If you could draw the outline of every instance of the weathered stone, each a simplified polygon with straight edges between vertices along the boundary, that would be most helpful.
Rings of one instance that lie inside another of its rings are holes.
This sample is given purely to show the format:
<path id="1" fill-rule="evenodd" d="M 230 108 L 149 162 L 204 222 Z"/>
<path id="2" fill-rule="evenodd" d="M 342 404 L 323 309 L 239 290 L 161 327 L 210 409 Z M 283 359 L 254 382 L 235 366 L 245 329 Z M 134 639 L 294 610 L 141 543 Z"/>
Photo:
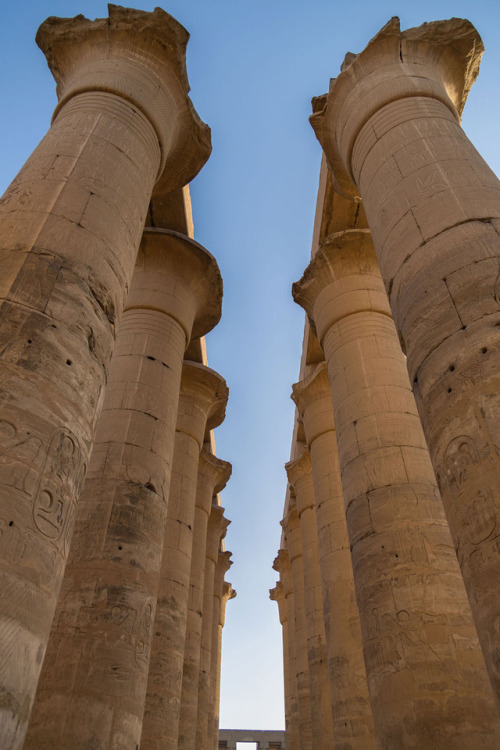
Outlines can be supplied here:
<path id="1" fill-rule="evenodd" d="M 325 628 L 329 669 L 331 708 L 335 746 L 341 750 L 369 750 L 375 747 L 373 721 L 366 677 L 358 609 L 355 594 L 350 549 L 345 514 L 331 397 L 326 364 L 322 361 L 314 370 L 311 375 L 293 386 L 292 396 L 303 422 L 311 458 L 317 528 L 317 544 L 322 586 Z"/>
<path id="2" fill-rule="evenodd" d="M 294 299 L 305 308 L 315 326 L 324 351 L 329 376 L 357 600 L 359 609 L 366 667 L 377 740 L 381 746 L 395 748 L 457 748 L 473 744 L 494 748 L 500 728 L 485 678 L 484 664 L 444 515 L 401 351 L 368 230 L 349 230 L 332 236 L 314 257 L 300 282 L 293 286 Z"/>
<path id="3" fill-rule="evenodd" d="M 42 25 L 37 36 L 57 80 L 59 101 L 51 128 L 0 201 L 0 256 L 2 268 L 0 283 L 1 398 L 0 437 L 0 526 L 3 530 L 0 557 L 1 607 L 0 688 L 4 697 L 0 711 L 0 745 L 5 748 L 21 748 L 58 595 L 71 538 L 76 505 L 85 474 L 103 394 L 116 325 L 120 317 L 133 270 L 152 189 L 158 179 L 179 188 L 204 164 L 210 150 L 208 129 L 199 122 L 189 102 L 183 57 L 188 34 L 162 10 L 149 13 L 109 6 L 110 18 L 91 22 L 81 16 L 71 19 L 50 19 Z"/>
<path id="4" fill-rule="evenodd" d="M 84 748 L 96 743 L 102 748 L 118 745 L 133 750 L 140 741 L 154 614 L 156 606 L 183 357 L 194 327 L 198 333 L 207 333 L 219 319 L 222 296 L 220 275 L 214 258 L 192 239 L 166 230 L 145 230 L 127 303 L 118 331 L 103 408 L 76 521 L 73 540 L 25 746 L 38 749 L 60 747 Z M 89 711 L 95 720 L 91 722 L 84 720 Z M 66 718 L 54 723 L 54 715 Z"/>
<path id="5" fill-rule="evenodd" d="M 148 678 L 147 693 L 141 741 L 141 750 L 177 748 L 189 593 L 199 458 L 206 431 L 218 426 L 224 419 L 228 393 L 226 384 L 222 377 L 206 366 L 185 361 L 182 372 L 174 449 L 172 476 L 170 486 L 158 598 L 154 623 L 154 632 Z"/>
<path id="6" fill-rule="evenodd" d="M 211 653 L 210 671 L 211 675 L 210 684 L 210 691 L 211 697 L 209 713 L 209 743 L 206 747 L 218 750 L 219 711 L 220 697 L 221 663 L 222 632 L 225 622 L 226 603 L 237 595 L 229 582 L 224 581 L 224 575 L 230 564 L 229 557 L 230 553 L 220 551 L 217 566 L 214 590 L 213 623 L 212 629 L 213 633 Z"/>
<path id="7" fill-rule="evenodd" d="M 319 561 L 315 503 L 311 461 L 309 450 L 305 447 L 299 457 L 285 465 L 288 479 L 295 494 L 297 511 L 300 524 L 303 566 L 309 688 L 311 708 L 311 727 L 313 747 L 317 750 L 331 750 L 333 743 L 333 717 L 331 709 L 330 688 L 328 674 L 325 626 L 323 608 L 321 574 Z"/>
<path id="8" fill-rule="evenodd" d="M 407 356 L 407 365 L 454 542 L 494 690 L 500 701 L 500 559 L 498 552 L 500 513 L 500 421 L 497 331 L 500 320 L 498 306 L 498 258 L 500 254 L 500 183 L 460 128 L 459 119 L 469 91 L 477 75 L 483 47 L 478 33 L 469 22 L 458 19 L 433 23 L 401 32 L 398 19 L 392 19 L 359 55 L 348 64 L 332 86 L 323 110 L 310 119 L 344 191 L 361 194 L 399 336 Z"/>
<path id="9" fill-rule="evenodd" d="M 221 460 L 205 449 L 201 450 L 199 462 L 194 525 L 193 548 L 190 577 L 186 635 L 184 655 L 178 740 L 178 750 L 190 750 L 197 747 L 208 747 L 206 734 L 208 707 L 208 671 L 202 672 L 201 665 L 202 635 L 202 622 L 207 617 L 212 618 L 213 595 L 207 603 L 204 602 L 204 592 L 206 564 L 207 540 L 212 502 L 215 495 L 222 491 L 229 479 L 232 468 L 230 463 Z M 196 721 L 201 716 L 205 717 L 203 721 Z M 202 679 L 202 674 L 206 675 L 206 680 Z M 207 688 L 202 691 L 202 684 Z"/>

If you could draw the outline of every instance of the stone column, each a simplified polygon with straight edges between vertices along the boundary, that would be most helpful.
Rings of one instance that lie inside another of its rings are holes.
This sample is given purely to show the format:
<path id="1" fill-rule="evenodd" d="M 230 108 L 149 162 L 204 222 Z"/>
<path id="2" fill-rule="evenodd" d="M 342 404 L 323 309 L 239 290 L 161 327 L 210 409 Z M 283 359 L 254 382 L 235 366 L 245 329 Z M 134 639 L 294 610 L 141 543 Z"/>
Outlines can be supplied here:
<path id="1" fill-rule="evenodd" d="M 318 135 L 346 193 L 360 190 L 398 332 L 407 357 L 407 365 L 416 400 L 493 686 L 500 697 L 500 561 L 499 550 L 500 516 L 500 370 L 497 331 L 500 323 L 498 273 L 500 249 L 500 183 L 460 129 L 460 116 L 470 88 L 477 75 L 483 45 L 471 23 L 458 19 L 428 24 L 400 33 L 398 19 L 392 19 L 359 56 L 347 60 L 329 95 L 327 110 L 315 116 Z"/>
<path id="2" fill-rule="evenodd" d="M 295 644 L 297 695 L 298 734 L 300 750 L 312 750 L 311 704 L 307 647 L 307 630 L 305 600 L 304 571 L 300 523 L 295 503 L 295 499 L 293 496 L 289 511 L 281 523 L 285 534 L 286 544 L 290 562 L 294 596 Z"/>
<path id="3" fill-rule="evenodd" d="M 318 551 L 323 593 L 323 600 L 329 671 L 335 747 L 349 746 L 353 750 L 373 750 L 375 746 L 372 713 L 368 690 L 358 610 L 355 594 L 350 549 L 346 522 L 331 398 L 326 364 L 322 361 L 309 377 L 294 385 L 292 396 L 302 420 L 311 457 L 315 502 L 318 540 Z"/>
<path id="4" fill-rule="evenodd" d="M 295 492 L 297 512 L 300 524 L 304 582 L 305 608 L 310 701 L 311 707 L 311 726 L 313 747 L 317 750 L 330 750 L 333 746 L 333 723 L 330 694 L 326 645 L 325 624 L 323 609 L 321 575 L 319 562 L 315 502 L 310 453 L 306 446 L 298 458 L 287 463 L 285 467 L 290 484 Z"/>
<path id="5" fill-rule="evenodd" d="M 216 575 L 216 586 L 214 590 L 213 629 L 212 654 L 210 668 L 211 676 L 210 680 L 211 690 L 211 708 L 209 716 L 209 743 L 207 747 L 213 747 L 217 750 L 218 746 L 221 672 L 222 633 L 225 623 L 226 603 L 237 595 L 230 583 L 223 580 L 225 573 L 230 566 L 229 557 L 231 553 L 220 552 Z M 222 578 L 222 585 L 219 584 Z"/>
<path id="6" fill-rule="evenodd" d="M 228 394 L 227 387 L 222 377 L 208 367 L 197 363 L 185 361 L 183 365 L 174 450 L 173 467 L 168 502 L 160 580 L 149 669 L 146 702 L 141 741 L 141 750 L 177 748 L 177 742 L 188 604 L 195 510 L 198 464 L 206 430 L 213 429 L 223 421 Z"/>
<path id="7" fill-rule="evenodd" d="M 284 689 L 285 729 L 287 740 L 287 745 L 290 750 L 298 750 L 295 739 L 292 735 L 290 718 L 291 710 L 290 677 L 289 644 L 289 632 L 288 621 L 287 602 L 282 581 L 278 581 L 275 587 L 270 590 L 270 598 L 277 602 L 278 606 L 280 622 L 282 629 L 283 655 Z"/>
<path id="8" fill-rule="evenodd" d="M 286 727 L 286 745 L 289 750 L 300 750 L 300 741 L 298 723 L 296 664 L 295 632 L 296 628 L 295 615 L 295 606 L 291 568 L 288 550 L 281 548 L 273 564 L 273 569 L 279 572 L 286 604 L 287 640 L 288 646 L 286 650 L 284 645 L 284 674 L 288 674 L 288 679 L 285 685 L 285 700 L 288 692 L 288 723 Z"/>
<path id="9" fill-rule="evenodd" d="M 91 22 L 79 15 L 74 19 L 48 19 L 39 29 L 37 40 L 57 81 L 59 102 L 49 131 L 0 201 L 0 335 L 2 399 L 0 421 L 0 586 L 3 592 L 0 628 L 5 634 L 0 651 L 0 690 L 4 697 L 0 711 L 0 746 L 21 748 L 49 632 L 71 537 L 75 505 L 83 481 L 108 368 L 114 334 L 131 278 L 153 184 L 161 179 L 173 189 L 187 183 L 205 162 L 210 150 L 209 130 L 199 122 L 189 100 L 184 58 L 188 33 L 162 9 L 149 13 L 109 5 L 110 18 Z"/>
<path id="10" fill-rule="evenodd" d="M 495 747 L 500 729 L 486 680 L 484 665 L 452 545 L 401 352 L 368 230 L 349 230 L 335 234 L 313 259 L 300 282 L 294 285 L 294 298 L 305 308 L 316 327 L 328 367 L 357 599 L 360 615 L 366 667 L 378 744 L 384 747 L 447 748 L 468 745 Z"/>
<path id="11" fill-rule="evenodd" d="M 220 679 L 220 662 L 218 654 L 218 630 L 219 626 L 221 601 L 223 593 L 224 576 L 231 564 L 230 553 L 221 550 L 221 541 L 224 537 L 228 526 L 230 522 L 224 517 L 224 508 L 214 503 L 212 507 L 207 530 L 207 538 L 204 583 L 203 601 L 202 643 L 200 664 L 199 693 L 200 705 L 209 707 L 205 714 L 206 720 L 200 712 L 199 727 L 197 731 L 198 737 L 208 733 L 207 748 L 211 745 L 214 735 L 218 730 L 218 712 L 216 717 L 218 702 L 217 684 Z"/>
<path id="12" fill-rule="evenodd" d="M 178 741 L 178 750 L 207 747 L 206 732 L 201 737 L 201 728 L 197 721 L 197 714 L 207 716 L 208 704 L 208 693 L 199 700 L 199 684 L 201 680 L 200 668 L 202 629 L 202 620 L 212 615 L 212 601 L 209 602 L 209 614 L 204 605 L 205 558 L 207 549 L 207 533 L 213 497 L 224 488 L 231 474 L 231 464 L 218 458 L 204 448 L 200 455 L 198 475 L 190 581 L 185 649 L 184 657 Z M 208 726 L 205 720 L 204 727 Z"/>
<path id="13" fill-rule="evenodd" d="M 84 748 L 97 742 L 103 748 L 119 743 L 134 750 L 140 740 L 146 690 L 150 648 L 157 595 L 183 357 L 192 333 L 197 337 L 210 331 L 219 319 L 222 300 L 222 284 L 217 264 L 211 255 L 190 238 L 165 230 L 145 229 L 134 277 L 118 332 L 101 417 L 82 495 L 72 544 L 24 750 L 60 747 Z"/>

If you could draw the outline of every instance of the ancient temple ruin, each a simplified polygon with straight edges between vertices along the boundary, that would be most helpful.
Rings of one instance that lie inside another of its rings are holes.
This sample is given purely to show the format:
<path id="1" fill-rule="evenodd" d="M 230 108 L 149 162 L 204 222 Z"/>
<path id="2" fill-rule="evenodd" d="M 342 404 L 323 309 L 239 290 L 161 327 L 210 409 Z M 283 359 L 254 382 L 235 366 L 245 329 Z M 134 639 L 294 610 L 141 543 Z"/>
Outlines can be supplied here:
<path id="1" fill-rule="evenodd" d="M 500 443 L 498 345 L 499 307 L 500 183 L 459 127 L 462 110 L 478 71 L 483 45 L 472 24 L 456 18 L 401 32 L 397 17 L 390 21 L 359 55 L 348 54 L 327 95 L 314 99 L 311 123 L 324 151 L 310 264 L 293 287 L 293 299 L 307 312 L 299 381 L 291 389 L 296 411 L 280 550 L 273 566 L 280 577 L 270 596 L 277 601 L 283 632 L 287 749 L 368 748 L 496 748 L 499 743 L 499 631 L 500 561 L 498 543 Z"/>
<path id="2" fill-rule="evenodd" d="M 236 594 L 225 577 L 232 562 L 223 542 L 228 524 L 219 496 L 231 476 L 231 465 L 216 455 L 213 431 L 224 421 L 229 392 L 223 376 L 209 367 L 204 337 L 221 319 L 222 281 L 216 258 L 195 240 L 188 185 L 211 155 L 210 132 L 191 104 L 185 61 L 187 30 L 160 8 L 151 13 L 109 5 L 109 19 L 48 18 L 36 35 L 58 87 L 52 126 L 0 201 L 1 270 L 0 361 L 0 749 L 5 750 L 234 750 L 240 741 L 289 750 L 495 750 L 500 742 L 499 415 L 498 368 L 500 184 L 460 128 L 460 118 L 482 54 L 482 42 L 471 23 L 455 18 L 402 32 L 393 18 L 359 55 L 348 54 L 327 95 L 314 99 L 311 123 L 324 151 L 311 259 L 292 295 L 306 313 L 300 380 L 291 387 L 296 412 L 280 547 L 274 565 L 280 577 L 270 596 L 277 601 L 283 636 L 286 731 L 219 730 L 221 643 L 226 604 Z"/>

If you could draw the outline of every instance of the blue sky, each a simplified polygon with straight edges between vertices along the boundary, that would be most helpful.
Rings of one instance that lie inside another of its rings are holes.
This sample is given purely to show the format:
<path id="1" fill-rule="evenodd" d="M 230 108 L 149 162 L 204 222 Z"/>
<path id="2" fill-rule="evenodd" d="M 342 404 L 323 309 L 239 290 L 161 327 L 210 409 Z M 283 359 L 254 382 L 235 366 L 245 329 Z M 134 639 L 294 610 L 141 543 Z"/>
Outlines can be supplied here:
<path id="1" fill-rule="evenodd" d="M 231 391 L 226 420 L 215 432 L 218 456 L 233 463 L 233 475 L 221 497 L 231 523 L 226 541 L 235 561 L 228 575 L 239 595 L 229 603 L 224 634 L 221 709 L 221 728 L 281 729 L 283 724 L 281 632 L 276 603 L 268 600 L 268 589 L 274 586 L 277 574 L 270 568 L 278 548 L 286 479 L 283 465 L 289 458 L 294 407 L 288 395 L 298 375 L 304 313 L 292 302 L 290 288 L 307 266 L 310 251 L 321 151 L 308 122 L 311 97 L 326 92 L 330 77 L 336 76 L 346 51 L 359 52 L 390 17 L 399 14 L 403 28 L 453 16 L 469 18 L 480 32 L 486 47 L 480 74 L 466 105 L 463 124 L 471 140 L 496 172 L 500 173 L 499 104 L 500 46 L 500 4 L 498 0 L 414 2 L 306 0 L 170 0 L 161 5 L 191 32 L 187 61 L 193 102 L 201 117 L 212 127 L 213 155 L 191 187 L 196 239 L 215 255 L 221 268 L 225 290 L 222 321 L 207 338 L 209 364 L 226 378 Z M 107 4 L 93 0 L 21 0 L 3 5 L 0 38 L 2 115 L 0 119 L 0 194 L 47 131 L 56 99 L 54 82 L 34 39 L 38 26 L 48 15 L 106 17 Z M 138 1 L 136 7 L 151 11 L 156 3 Z"/>

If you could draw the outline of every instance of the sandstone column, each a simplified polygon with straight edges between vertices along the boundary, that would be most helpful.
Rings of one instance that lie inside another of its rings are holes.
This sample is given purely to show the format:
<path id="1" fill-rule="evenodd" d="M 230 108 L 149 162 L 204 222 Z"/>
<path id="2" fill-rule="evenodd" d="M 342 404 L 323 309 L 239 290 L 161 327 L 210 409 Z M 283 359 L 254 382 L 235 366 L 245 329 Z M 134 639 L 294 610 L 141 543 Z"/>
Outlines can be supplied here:
<path id="1" fill-rule="evenodd" d="M 207 716 L 208 704 L 208 693 L 199 701 L 200 666 L 202 631 L 202 622 L 208 615 L 204 602 L 204 584 L 208 526 L 213 497 L 224 488 L 231 474 L 231 464 L 218 458 L 207 450 L 202 449 L 199 460 L 193 542 L 193 551 L 191 565 L 186 637 L 183 668 L 178 743 L 178 750 L 207 747 L 206 736 L 200 737 L 200 728 L 197 724 L 197 714 Z M 212 600 L 208 605 L 211 619 L 212 609 Z"/>
<path id="2" fill-rule="evenodd" d="M 74 535 L 24 750 L 61 747 L 84 748 L 96 743 L 103 748 L 120 744 L 133 750 L 140 741 L 154 613 L 156 605 L 183 356 L 192 333 L 196 338 L 208 332 L 219 321 L 222 299 L 222 283 L 215 259 L 195 241 L 174 232 L 149 228 L 145 230 L 130 291 L 118 332 L 103 407 L 76 522 Z"/>
<path id="3" fill-rule="evenodd" d="M 287 602 L 282 581 L 278 581 L 275 587 L 270 590 L 270 598 L 277 602 L 278 606 L 280 622 L 282 629 L 283 653 L 284 690 L 285 728 L 288 750 L 298 750 L 295 739 L 291 730 L 291 705 L 290 682 L 289 638 Z"/>
<path id="4" fill-rule="evenodd" d="M 208 712 L 205 712 L 206 720 L 201 713 L 197 734 L 199 738 L 207 731 L 208 737 L 207 746 L 210 746 L 211 740 L 218 731 L 218 706 L 220 683 L 220 657 L 218 643 L 224 580 L 224 576 L 232 563 L 230 559 L 231 554 L 222 550 L 221 541 L 225 536 L 229 521 L 224 516 L 224 508 L 214 503 L 211 509 L 207 531 L 207 536 L 203 599 L 203 613 L 199 685 L 200 704 L 208 706 Z"/>
<path id="5" fill-rule="evenodd" d="M 228 390 L 223 378 L 207 366 L 185 360 L 182 373 L 172 472 L 168 502 L 158 599 L 154 622 L 154 628 L 141 742 L 141 750 L 177 748 L 177 742 L 187 617 L 199 457 L 203 444 L 205 432 L 218 426 L 224 419 Z"/>
<path id="6" fill-rule="evenodd" d="M 318 541 L 318 551 L 322 583 L 325 626 L 329 667 L 331 705 L 334 724 L 335 747 L 349 746 L 353 750 L 373 750 L 375 746 L 372 714 L 365 669 L 358 609 L 355 595 L 352 566 L 341 482 L 331 398 L 326 364 L 322 361 L 309 377 L 294 385 L 292 396 L 303 422 L 308 447 L 310 451 L 313 477 Z"/>
<path id="7" fill-rule="evenodd" d="M 378 745 L 388 748 L 423 748 L 496 747 L 500 729 L 488 687 L 481 654 L 443 511 L 401 352 L 368 230 L 349 230 L 333 235 L 314 257 L 300 282 L 294 285 L 294 298 L 305 308 L 316 327 L 328 367 L 355 584 L 361 623 L 366 667 Z"/>
<path id="8" fill-rule="evenodd" d="M 216 586 L 214 591 L 213 630 L 212 653 L 210 667 L 211 677 L 210 681 L 211 689 L 211 707 L 209 717 L 209 739 L 208 748 L 212 747 L 216 750 L 218 749 L 219 718 L 221 671 L 222 632 L 225 623 L 226 603 L 237 595 L 230 583 L 223 580 L 224 574 L 230 566 L 229 555 L 232 553 L 220 552 L 217 569 L 221 568 L 221 575 L 216 569 Z M 222 586 L 218 584 L 222 579 Z"/>
<path id="9" fill-rule="evenodd" d="M 294 630 L 295 644 L 295 658 L 297 693 L 298 734 L 300 750 L 313 750 L 311 718 L 311 702 L 309 684 L 309 674 L 307 648 L 307 630 L 305 600 L 304 571 L 300 523 L 294 498 L 293 496 L 288 513 L 281 523 L 285 534 L 286 544 L 290 562 L 294 596 L 294 614 L 295 626 Z"/>
<path id="10" fill-rule="evenodd" d="M 288 679 L 285 684 L 285 701 L 288 692 L 288 715 L 289 721 L 286 727 L 286 745 L 289 750 L 300 750 L 300 742 L 298 722 L 297 689 L 295 635 L 296 626 L 295 617 L 295 606 L 291 568 L 288 550 L 281 548 L 273 564 L 273 569 L 279 572 L 286 604 L 287 642 L 289 647 L 285 649 L 285 638 L 284 642 L 284 674 L 288 674 Z"/>
<path id="11" fill-rule="evenodd" d="M 312 471 L 310 454 L 306 446 L 298 458 L 287 463 L 285 467 L 290 484 L 295 492 L 297 512 L 300 526 L 305 594 L 305 608 L 310 701 L 311 705 L 311 726 L 313 747 L 317 750 L 331 750 L 333 743 L 333 723 L 330 694 L 326 645 L 325 624 L 323 609 L 321 576 L 318 551 L 318 540 Z"/>
<path id="12" fill-rule="evenodd" d="M 199 122 L 188 98 L 184 57 L 188 34 L 173 18 L 159 9 L 151 14 L 109 5 L 110 18 L 91 22 L 81 16 L 71 19 L 47 19 L 36 35 L 57 81 L 59 102 L 49 131 L 0 201 L 0 335 L 2 399 L 0 421 L 0 585 L 3 593 L 0 629 L 5 634 L 0 651 L 0 688 L 4 697 L 0 711 L 0 745 L 5 748 L 22 746 L 71 537 L 75 504 L 84 478 L 117 323 L 132 274 L 153 184 L 162 180 L 171 188 L 180 187 L 194 176 L 209 155 L 209 130 Z"/>
<path id="13" fill-rule="evenodd" d="M 325 112 L 313 116 L 317 133 L 344 192 L 354 192 L 353 180 L 364 204 L 398 332 L 407 357 L 407 365 L 485 657 L 494 688 L 500 697 L 500 456 L 500 372 L 497 333 L 499 323 L 500 183 L 463 133 L 459 121 L 470 88 L 477 75 L 483 45 L 471 23 L 458 19 L 428 24 L 400 33 L 398 18 L 391 20 L 360 55 L 349 58 L 332 88 Z"/>

